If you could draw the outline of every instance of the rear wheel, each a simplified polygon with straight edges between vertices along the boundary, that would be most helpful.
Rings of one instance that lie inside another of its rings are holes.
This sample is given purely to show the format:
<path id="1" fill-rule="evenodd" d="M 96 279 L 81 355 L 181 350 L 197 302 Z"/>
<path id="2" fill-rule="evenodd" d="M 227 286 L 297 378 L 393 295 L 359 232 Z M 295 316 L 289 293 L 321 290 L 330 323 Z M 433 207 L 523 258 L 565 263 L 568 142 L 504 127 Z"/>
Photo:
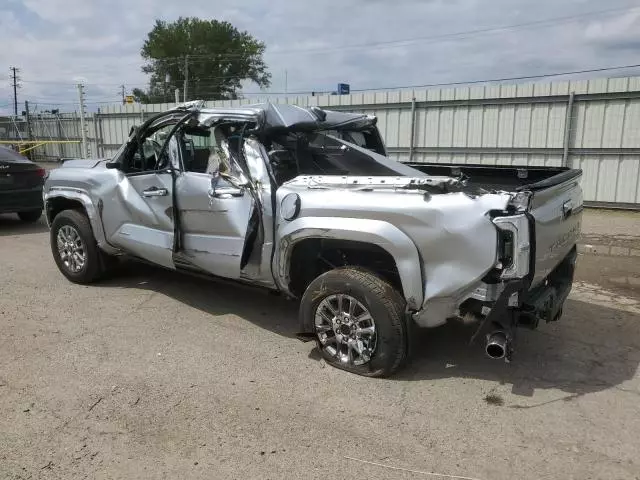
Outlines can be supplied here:
<path id="1" fill-rule="evenodd" d="M 405 359 L 407 351 L 406 330 L 404 319 L 405 301 L 393 286 L 373 273 L 357 268 L 340 268 L 325 273 L 314 280 L 307 289 L 301 301 L 300 314 L 314 326 L 318 348 L 326 362 L 335 367 L 361 375 L 373 377 L 382 377 L 390 375 L 400 367 Z"/>
<path id="2" fill-rule="evenodd" d="M 88 218 L 81 212 L 74 210 L 66 210 L 56 215 L 51 226 L 50 237 L 51 250 L 55 261 L 62 274 L 72 282 L 81 284 L 90 283 L 98 279 L 103 272 L 100 254 Z"/>
<path id="3" fill-rule="evenodd" d="M 18 212 L 18 216 L 22 221 L 30 223 L 37 222 L 35 221 L 39 220 L 42 214 L 42 209 L 36 209 L 38 210 L 33 210 Z"/>

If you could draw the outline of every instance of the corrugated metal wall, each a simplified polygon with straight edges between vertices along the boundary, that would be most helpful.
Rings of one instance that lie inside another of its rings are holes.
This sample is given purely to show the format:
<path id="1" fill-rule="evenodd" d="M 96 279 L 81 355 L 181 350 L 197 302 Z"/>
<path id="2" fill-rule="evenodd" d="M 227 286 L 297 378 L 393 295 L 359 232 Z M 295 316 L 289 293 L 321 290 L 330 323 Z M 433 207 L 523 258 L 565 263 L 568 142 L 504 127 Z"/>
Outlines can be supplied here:
<path id="1" fill-rule="evenodd" d="M 30 149 L 28 155 L 34 160 L 55 160 L 67 158 L 77 158 L 82 156 L 80 120 L 76 113 L 56 115 L 46 114 L 31 115 L 28 126 L 24 117 L 15 121 L 7 117 L 0 122 L 0 140 L 7 142 L 15 141 L 21 148 Z M 25 141 L 33 139 L 33 143 L 19 145 L 17 141 Z M 91 132 L 94 138 L 96 133 Z M 40 144 L 34 148 L 35 144 Z"/>
<path id="2" fill-rule="evenodd" d="M 583 186 L 586 201 L 640 208 L 640 77 L 625 77 L 561 82 L 474 86 L 469 87 L 356 93 L 343 96 L 294 96 L 279 98 L 255 98 L 232 101 L 209 102 L 207 106 L 232 106 L 268 101 L 353 111 L 376 115 L 379 119 L 378 125 L 391 156 L 401 161 L 448 163 L 472 163 L 506 165 L 527 165 L 568 166 L 584 169 Z M 173 104 L 157 105 L 117 105 L 105 108 L 98 114 L 88 119 L 89 143 L 93 155 L 111 156 L 127 136 L 130 128 L 151 114 L 171 108 Z"/>

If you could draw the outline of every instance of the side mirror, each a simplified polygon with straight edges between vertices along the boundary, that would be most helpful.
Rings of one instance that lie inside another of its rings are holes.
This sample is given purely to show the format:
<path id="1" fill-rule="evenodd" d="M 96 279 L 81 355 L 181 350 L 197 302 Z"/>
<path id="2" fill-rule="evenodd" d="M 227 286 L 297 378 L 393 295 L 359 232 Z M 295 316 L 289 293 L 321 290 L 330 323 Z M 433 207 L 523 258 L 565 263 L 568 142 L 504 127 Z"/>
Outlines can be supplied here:
<path id="1" fill-rule="evenodd" d="M 120 163 L 110 161 L 106 163 L 105 166 L 108 169 L 119 169 L 120 167 Z"/>

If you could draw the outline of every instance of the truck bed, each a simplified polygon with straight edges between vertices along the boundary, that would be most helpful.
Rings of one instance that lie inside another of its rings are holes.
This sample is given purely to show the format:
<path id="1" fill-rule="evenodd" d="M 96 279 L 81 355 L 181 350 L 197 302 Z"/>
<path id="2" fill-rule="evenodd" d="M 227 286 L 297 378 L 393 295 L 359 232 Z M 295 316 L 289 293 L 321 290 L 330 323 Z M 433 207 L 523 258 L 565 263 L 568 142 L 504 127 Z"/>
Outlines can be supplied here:
<path id="1" fill-rule="evenodd" d="M 410 163 L 411 167 L 429 175 L 467 176 L 469 184 L 476 185 L 489 190 L 500 190 L 514 192 L 525 190 L 532 192 L 528 212 L 534 223 L 530 226 L 532 235 L 530 249 L 534 259 L 532 266 L 533 276 L 531 285 L 535 287 L 543 282 L 547 277 L 575 247 L 580 231 L 583 202 L 582 191 L 579 185 L 582 170 L 562 167 L 495 166 L 464 164 L 436 164 Z"/>
<path id="2" fill-rule="evenodd" d="M 565 182 L 581 175 L 581 170 L 564 167 L 516 166 L 498 166 L 479 164 L 459 164 L 407 163 L 407 165 L 426 174 L 436 176 L 456 176 L 465 175 L 468 179 L 468 183 L 492 190 L 518 191 L 525 188 L 534 191 L 551 187 Z"/>

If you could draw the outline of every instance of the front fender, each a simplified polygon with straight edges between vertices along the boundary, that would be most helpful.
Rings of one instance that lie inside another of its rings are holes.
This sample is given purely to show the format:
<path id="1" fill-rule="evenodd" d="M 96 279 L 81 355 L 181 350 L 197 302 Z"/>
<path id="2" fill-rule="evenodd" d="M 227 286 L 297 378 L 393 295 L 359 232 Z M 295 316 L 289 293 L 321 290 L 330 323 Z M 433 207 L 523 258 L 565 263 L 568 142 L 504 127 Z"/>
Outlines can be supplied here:
<path id="1" fill-rule="evenodd" d="M 311 238 L 331 239 L 357 241 L 376 245 L 384 249 L 393 257 L 397 267 L 408 310 L 419 310 L 423 302 L 423 285 L 421 261 L 417 248 L 411 239 L 399 229 L 393 225 L 384 221 L 369 219 L 321 217 L 301 217 L 283 226 L 279 230 L 274 259 L 276 263 L 274 270 L 276 280 L 280 289 L 289 293 L 290 272 L 290 260 L 294 245 L 301 240 Z"/>
<path id="2" fill-rule="evenodd" d="M 48 207 L 50 202 L 57 198 L 62 198 L 78 202 L 82 204 L 89 220 L 93 231 L 94 236 L 99 247 L 107 253 L 117 253 L 118 250 L 109 245 L 106 239 L 100 216 L 100 205 L 95 205 L 86 191 L 78 188 L 71 187 L 51 186 L 43 195 L 48 226 L 50 226 L 53 219 L 49 218 Z"/>

